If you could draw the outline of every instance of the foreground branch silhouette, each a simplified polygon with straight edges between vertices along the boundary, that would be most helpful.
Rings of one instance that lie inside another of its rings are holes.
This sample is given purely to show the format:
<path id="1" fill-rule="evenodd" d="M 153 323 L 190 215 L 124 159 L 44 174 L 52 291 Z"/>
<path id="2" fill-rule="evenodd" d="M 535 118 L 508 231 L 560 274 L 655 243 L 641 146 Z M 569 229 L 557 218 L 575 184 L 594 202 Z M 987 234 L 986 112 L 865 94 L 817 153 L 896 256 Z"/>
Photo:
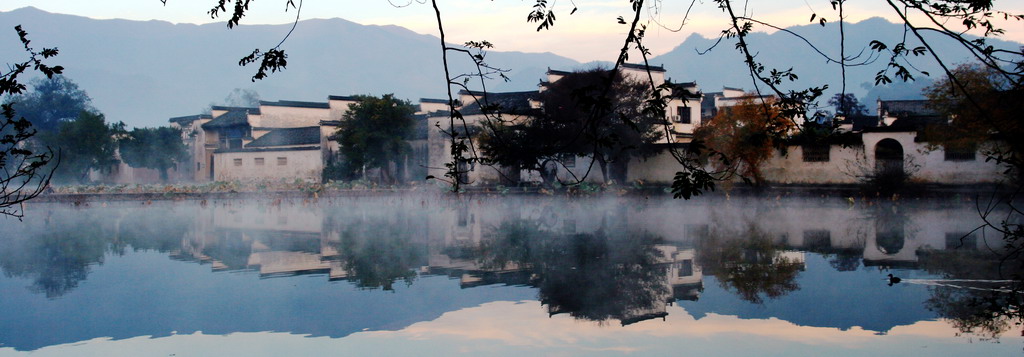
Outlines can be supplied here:
<path id="1" fill-rule="evenodd" d="M 22 117 L 17 116 L 12 103 L 4 103 L 0 108 L 1 113 L 0 118 L 0 215 L 22 218 L 24 214 L 24 203 L 42 194 L 49 184 L 51 178 L 59 163 L 59 154 L 48 148 L 40 152 L 32 150 L 30 142 L 37 132 L 29 121 Z M 0 71 L 0 96 L 15 95 L 26 91 L 26 86 L 19 81 L 19 77 L 31 70 L 39 72 L 50 78 L 63 72 L 63 67 L 47 65 L 43 60 L 56 56 L 59 51 L 55 48 L 44 48 L 38 51 L 32 48 L 26 31 L 19 24 L 15 28 L 27 57 L 24 61 L 9 65 L 7 71 Z"/>

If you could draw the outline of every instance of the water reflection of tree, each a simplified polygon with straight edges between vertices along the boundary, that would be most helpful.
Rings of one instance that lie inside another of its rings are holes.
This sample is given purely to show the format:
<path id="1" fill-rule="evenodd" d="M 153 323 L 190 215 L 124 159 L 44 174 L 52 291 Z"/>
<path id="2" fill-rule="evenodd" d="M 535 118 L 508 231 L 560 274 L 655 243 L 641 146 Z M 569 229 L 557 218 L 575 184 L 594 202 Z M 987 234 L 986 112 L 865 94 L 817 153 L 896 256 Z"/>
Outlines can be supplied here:
<path id="1" fill-rule="evenodd" d="M 370 218 L 349 221 L 340 229 L 338 241 L 330 243 L 339 251 L 340 260 L 348 278 L 361 288 L 393 290 L 393 283 L 400 280 L 408 285 L 412 283 L 417 275 L 413 269 L 425 265 L 424 245 L 413 241 L 412 228 L 406 224 L 398 224 L 386 218 Z"/>
<path id="2" fill-rule="evenodd" d="M 103 262 L 105 255 L 111 248 L 113 239 L 110 221 L 91 211 L 61 211 L 50 213 L 44 223 L 37 225 L 33 224 L 22 234 L 11 237 L 0 246 L 0 266 L 7 276 L 32 279 L 32 291 L 43 293 L 49 298 L 54 298 L 64 295 L 77 287 L 88 276 L 92 265 Z"/>
<path id="3" fill-rule="evenodd" d="M 107 254 L 121 254 L 128 247 L 138 250 L 152 249 L 164 252 L 179 248 L 187 223 L 181 216 L 168 209 L 128 210 L 92 208 L 84 210 L 53 210 L 37 220 L 25 222 L 24 230 L 0 244 L 0 267 L 7 276 L 27 278 L 33 280 L 31 289 L 50 298 L 55 298 L 71 292 L 89 275 L 92 266 L 103 263 Z"/>
<path id="4" fill-rule="evenodd" d="M 800 289 L 795 279 L 803 269 L 803 262 L 782 255 L 782 245 L 773 242 L 768 234 L 754 224 L 749 224 L 741 230 L 734 230 L 718 225 L 705 236 L 697 240 L 697 254 L 696 261 L 702 266 L 705 274 L 714 275 L 724 289 L 732 291 L 744 300 L 758 304 L 763 303 L 765 298 L 774 299 Z"/>
<path id="5" fill-rule="evenodd" d="M 666 266 L 658 264 L 661 255 L 654 245 L 660 239 L 645 233 L 611 235 L 602 230 L 594 233 L 575 234 L 561 237 L 547 245 L 540 253 L 540 259 L 534 263 L 534 271 L 538 278 L 535 283 L 538 287 L 541 302 L 546 305 L 551 313 L 567 312 L 575 318 L 600 321 L 614 318 L 626 322 L 663 309 L 671 293 L 666 282 Z"/>
<path id="6" fill-rule="evenodd" d="M 597 321 L 617 319 L 625 324 L 644 319 L 653 315 L 664 316 L 664 308 L 671 294 L 666 275 L 667 263 L 656 245 L 662 239 L 648 233 L 613 229 L 606 224 L 593 233 L 567 233 L 541 229 L 539 222 L 528 220 L 512 220 L 499 225 L 479 243 L 474 253 L 481 268 L 487 270 L 498 270 L 514 267 L 530 269 L 532 274 L 531 284 L 539 288 L 539 298 L 551 314 L 568 313 L 575 318 Z"/>
<path id="7" fill-rule="evenodd" d="M 1024 296 L 1021 284 L 1022 272 L 1019 266 L 1014 266 L 1009 269 L 1003 263 L 1001 256 L 988 251 L 940 250 L 928 250 L 920 253 L 921 267 L 930 273 L 939 275 L 948 280 L 952 280 L 948 286 L 934 286 L 930 288 L 931 296 L 925 303 L 927 308 L 942 317 L 950 320 L 951 324 L 963 334 L 979 337 L 983 339 L 995 339 L 1013 327 L 1024 325 Z M 1014 279 L 1013 284 L 992 283 L 988 281 Z"/>

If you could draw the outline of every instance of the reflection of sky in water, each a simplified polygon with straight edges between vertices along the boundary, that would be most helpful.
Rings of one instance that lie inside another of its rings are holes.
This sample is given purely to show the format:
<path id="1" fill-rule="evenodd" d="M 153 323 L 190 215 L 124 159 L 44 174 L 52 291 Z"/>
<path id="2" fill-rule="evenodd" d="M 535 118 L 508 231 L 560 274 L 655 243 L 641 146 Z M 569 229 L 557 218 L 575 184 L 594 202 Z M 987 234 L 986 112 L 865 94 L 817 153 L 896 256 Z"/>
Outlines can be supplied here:
<path id="1" fill-rule="evenodd" d="M 713 313 L 738 316 L 745 319 L 761 319 L 775 317 L 801 325 L 847 329 L 856 326 L 869 330 L 884 333 L 895 326 L 908 325 L 924 319 L 932 319 L 936 316 L 920 303 L 930 297 L 926 286 L 905 284 L 889 287 L 884 283 L 885 273 L 881 273 L 876 269 L 863 269 L 847 272 L 837 272 L 828 268 L 828 264 L 820 255 L 807 254 L 807 269 L 796 278 L 802 289 L 794 291 L 777 300 L 766 300 L 763 305 L 744 303 L 736 295 L 722 289 L 714 277 L 705 277 L 705 288 L 698 302 L 682 301 L 676 302 L 698 318 Z M 894 272 L 903 277 L 928 277 L 923 272 L 909 270 L 901 270 Z"/>
<path id="2" fill-rule="evenodd" d="M 446 313 L 433 320 L 416 323 L 397 331 L 372 331 L 356 333 L 343 338 L 315 337 L 270 332 L 217 335 L 201 332 L 152 339 L 144 337 L 113 341 L 101 338 L 80 343 L 47 347 L 33 352 L 32 356 L 92 355 L 101 356 L 228 356 L 339 355 L 409 355 L 424 356 L 469 355 L 593 355 L 635 353 L 639 355 L 702 355 L 811 356 L 834 355 L 847 356 L 916 355 L 1001 355 L 1020 352 L 1021 337 L 1004 338 L 1003 343 L 969 343 L 964 339 L 950 339 L 955 331 L 942 321 L 922 321 L 892 329 L 886 336 L 856 328 L 845 330 L 830 328 L 800 326 L 780 319 L 741 319 L 734 316 L 711 314 L 696 320 L 681 307 L 671 306 L 666 321 L 649 321 L 623 327 L 578 321 L 564 315 L 546 316 L 535 301 L 497 301 Z M 0 348 L 0 356 L 28 354 Z"/>
<path id="3" fill-rule="evenodd" d="M 0 279 L 1 300 L 0 339 L 5 346 L 27 349 L 100 337 L 126 338 L 144 335 L 165 336 L 172 332 L 189 333 L 200 331 L 211 334 L 227 334 L 235 332 L 290 331 L 321 336 L 341 337 L 365 329 L 398 329 L 415 322 L 433 319 L 446 312 L 501 299 L 530 299 L 536 295 L 527 288 L 493 287 L 459 290 L 458 281 L 442 277 L 419 278 L 410 286 L 396 283 L 394 292 L 357 290 L 346 282 L 327 282 L 323 274 L 275 279 L 259 279 L 256 273 L 210 272 L 210 266 L 169 260 L 165 253 L 130 253 L 123 257 L 109 257 L 77 289 L 57 299 L 49 300 L 24 288 L 29 283 L 22 279 Z"/>
<path id="4" fill-rule="evenodd" d="M 932 291 L 923 285 L 903 284 L 887 287 L 883 278 L 889 271 L 857 264 L 853 270 L 834 268 L 835 258 L 813 253 L 799 254 L 800 269 L 793 282 L 797 287 L 775 298 L 763 297 L 763 304 L 749 303 L 708 269 L 701 278 L 699 266 L 668 271 L 670 278 L 684 269 L 703 281 L 697 301 L 676 300 L 664 310 L 643 310 L 668 316 L 622 326 L 615 318 L 598 323 L 572 317 L 574 299 L 563 299 L 559 311 L 571 312 L 553 315 L 537 299 L 552 298 L 552 287 L 575 293 L 606 293 L 608 289 L 587 289 L 564 281 L 546 287 L 486 285 L 496 281 L 524 283 L 530 274 L 503 278 L 487 274 L 511 271 L 481 269 L 465 251 L 449 248 L 484 239 L 499 224 L 489 221 L 510 211 L 508 205 L 481 211 L 480 207 L 440 210 L 448 215 L 381 220 L 393 235 L 411 237 L 390 242 L 425 252 L 401 263 L 430 263 L 432 273 L 445 272 L 453 276 L 417 274 L 410 285 L 398 278 L 390 291 L 357 287 L 351 280 L 328 281 L 340 272 L 322 267 L 346 249 L 388 249 L 367 244 L 376 234 L 350 217 L 367 217 L 359 210 L 330 213 L 304 208 L 292 211 L 263 207 L 264 216 L 239 215 L 221 209 L 199 214 L 226 215 L 177 232 L 186 238 L 153 239 L 151 250 L 116 249 L 101 256 L 102 264 L 71 255 L 72 265 L 90 262 L 83 279 L 51 296 L 30 287 L 39 281 L 7 271 L 0 278 L 0 357 L 34 350 L 35 355 L 337 355 L 426 355 L 617 354 L 634 352 L 644 355 L 826 355 L 988 355 L 1021 350 L 1023 341 L 1012 327 L 996 343 L 958 336 L 958 331 L 924 306 Z M 785 209 L 741 211 L 748 215 L 769 215 L 764 234 L 771 239 L 849 254 L 853 247 L 874 254 L 873 259 L 918 259 L 914 252 L 922 246 L 948 243 L 947 231 L 958 232 L 965 223 L 948 223 L 954 212 L 932 211 L 912 214 L 904 251 L 888 258 L 877 253 L 869 231 L 866 242 L 853 239 L 861 225 L 862 214 L 841 206 L 821 211 L 818 222 L 803 223 L 797 218 L 816 208 L 797 207 L 805 211 L 790 212 Z M 694 259 L 694 237 L 707 233 L 708 218 L 671 219 L 643 219 L 667 212 L 683 217 L 705 210 L 699 206 L 681 214 L 649 207 L 646 213 L 574 204 L 594 212 L 581 213 L 561 207 L 527 210 L 525 216 L 542 217 L 545 228 L 572 237 L 621 225 L 661 231 L 675 241 L 657 246 L 662 251 L 680 255 L 668 264 L 678 268 L 683 259 Z M 564 273 L 567 265 L 558 261 L 545 266 L 564 280 L 585 277 L 585 284 L 603 284 L 602 277 L 617 270 L 600 268 L 600 264 L 631 261 L 616 249 L 639 245 L 640 238 L 612 232 L 608 236 L 610 258 L 583 263 L 595 274 Z M 208 245 L 190 253 L 216 255 L 232 260 L 170 259 L 168 253 L 197 242 Z M 159 235 L 159 230 L 140 230 L 148 221 L 100 233 L 134 237 Z M 256 271 L 312 266 L 317 274 L 271 278 Z M 26 259 L 16 267 L 45 277 L 46 265 Z M 541 239 L 534 247 L 554 247 L 550 253 L 579 247 Z M 773 255 L 753 254 L 744 245 L 738 256 L 753 261 L 771 261 Z M 918 270 L 893 269 L 902 278 L 935 278 Z M 304 228 L 308 231 L 245 228 L 254 224 Z M 188 216 L 197 207 L 185 205 L 163 213 Z M 282 259 L 281 264 L 252 267 L 260 259 Z M 621 277 L 609 275 L 609 287 L 622 287 Z M 347 233 L 363 237 L 339 246 Z M 726 250 L 736 247 L 721 243 L 709 247 Z M 831 238 L 820 239 L 824 228 L 831 228 Z M 719 257 L 698 252 L 696 260 Z M 442 222 L 420 230 L 420 223 Z M 604 242 L 596 235 L 582 242 Z M 125 233 L 130 228 L 142 233 L 132 236 Z M 579 258 L 558 253 L 556 259 Z M 48 226 L 37 226 L 32 232 L 46 231 Z M 461 272 L 476 269 L 477 277 Z M 53 245 L 46 249 L 80 247 Z M 682 226 L 686 233 L 670 235 Z M 730 263 L 716 269 L 727 272 Z M 93 211 L 72 211 L 72 216 Z M 927 222 L 944 222 L 942 228 Z"/>

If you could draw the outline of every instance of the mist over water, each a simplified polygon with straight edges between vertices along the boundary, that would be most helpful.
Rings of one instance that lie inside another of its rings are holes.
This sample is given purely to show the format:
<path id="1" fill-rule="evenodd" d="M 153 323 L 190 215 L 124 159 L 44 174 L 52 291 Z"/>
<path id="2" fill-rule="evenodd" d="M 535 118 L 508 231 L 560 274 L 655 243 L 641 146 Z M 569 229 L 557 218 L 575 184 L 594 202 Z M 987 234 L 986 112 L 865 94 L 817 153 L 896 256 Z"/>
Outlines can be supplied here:
<path id="1" fill-rule="evenodd" d="M 90 203 L 86 205 L 33 204 L 24 221 L 0 220 L 0 297 L 0 355 L 22 351 L 62 354 L 104 353 L 139 348 L 182 353 L 215 335 L 239 351 L 270 355 L 273 349 L 253 350 L 253 339 L 278 342 L 307 352 L 338 345 L 371 352 L 367 338 L 388 340 L 386 352 L 400 353 L 429 341 L 469 346 L 467 351 L 435 350 L 438 355 L 450 354 L 583 351 L 592 348 L 613 354 L 631 351 L 654 353 L 681 343 L 719 354 L 756 353 L 756 346 L 719 344 L 719 338 L 741 335 L 779 345 L 790 354 L 865 353 L 839 340 L 862 340 L 883 355 L 923 345 L 943 353 L 1018 351 L 1024 346 L 1012 321 L 996 313 L 1000 305 L 978 306 L 967 302 L 1001 297 L 1009 310 L 1018 296 L 1005 293 L 1007 271 L 996 255 L 1003 237 L 977 228 L 983 223 L 971 200 L 861 202 L 843 199 L 744 199 L 707 198 L 690 201 L 633 197 L 564 199 L 555 197 L 391 196 L 342 198 Z M 538 340 L 528 331 L 547 331 L 566 340 L 556 344 Z M 904 280 L 889 287 L 888 273 Z M 486 329 L 495 335 L 476 336 Z"/>

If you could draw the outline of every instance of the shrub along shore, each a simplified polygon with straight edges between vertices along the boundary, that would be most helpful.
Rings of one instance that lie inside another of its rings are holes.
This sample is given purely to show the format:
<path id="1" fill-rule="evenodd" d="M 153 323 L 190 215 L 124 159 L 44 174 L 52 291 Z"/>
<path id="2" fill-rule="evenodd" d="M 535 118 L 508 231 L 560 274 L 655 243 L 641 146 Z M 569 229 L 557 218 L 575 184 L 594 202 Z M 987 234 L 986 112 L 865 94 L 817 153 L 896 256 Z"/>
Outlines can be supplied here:
<path id="1" fill-rule="evenodd" d="M 116 201 L 295 198 L 357 197 L 413 194 L 422 195 L 451 195 L 450 187 L 440 181 L 412 183 L 405 185 L 380 185 L 364 181 L 316 183 L 297 181 L 216 182 L 197 184 L 93 185 L 52 186 L 32 202 L 65 202 L 72 203 Z M 1006 188 L 995 185 L 913 185 L 896 192 L 881 192 L 858 185 L 775 185 L 760 187 L 736 185 L 704 194 L 709 198 L 756 197 L 775 199 L 784 197 L 825 198 L 841 198 L 847 200 L 893 200 L 916 198 L 967 200 L 979 199 L 1006 192 Z M 503 186 L 467 186 L 459 194 L 478 196 L 532 195 L 569 197 L 614 196 L 635 196 L 647 198 L 672 198 L 671 189 L 665 185 L 648 185 L 638 182 L 626 185 L 600 185 L 585 183 L 581 185 L 555 185 L 551 187 L 528 185 L 515 187 Z"/>

